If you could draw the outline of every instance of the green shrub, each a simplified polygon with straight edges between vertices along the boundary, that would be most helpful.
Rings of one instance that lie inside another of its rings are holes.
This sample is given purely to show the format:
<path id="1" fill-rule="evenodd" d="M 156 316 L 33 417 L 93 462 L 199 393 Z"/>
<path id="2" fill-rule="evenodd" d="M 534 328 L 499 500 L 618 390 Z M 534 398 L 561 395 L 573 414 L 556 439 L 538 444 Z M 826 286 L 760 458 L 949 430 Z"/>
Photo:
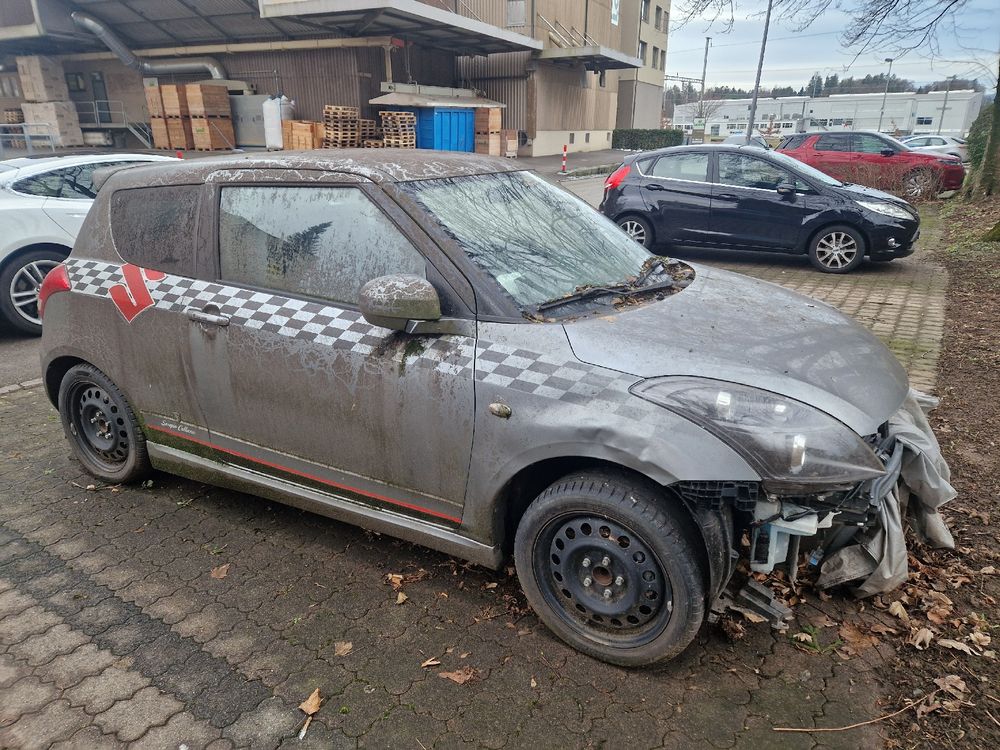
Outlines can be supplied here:
<path id="1" fill-rule="evenodd" d="M 969 158 L 973 168 L 977 168 L 981 165 L 986 148 L 986 144 L 992 123 L 992 114 L 997 105 L 991 104 L 990 106 L 984 107 L 970 128 L 967 140 Z"/>
<path id="2" fill-rule="evenodd" d="M 612 137 L 612 148 L 628 150 L 649 150 L 681 145 L 683 141 L 683 132 L 675 129 L 614 129 Z"/>

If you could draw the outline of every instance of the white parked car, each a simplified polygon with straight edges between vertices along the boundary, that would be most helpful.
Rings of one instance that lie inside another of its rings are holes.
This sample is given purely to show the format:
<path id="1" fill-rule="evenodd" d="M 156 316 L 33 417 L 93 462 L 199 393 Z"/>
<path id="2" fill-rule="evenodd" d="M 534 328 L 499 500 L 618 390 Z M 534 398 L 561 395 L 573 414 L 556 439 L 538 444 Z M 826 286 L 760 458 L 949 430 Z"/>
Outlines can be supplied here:
<path id="1" fill-rule="evenodd" d="M 38 288 L 47 272 L 68 255 L 95 196 L 92 180 L 95 169 L 130 163 L 169 160 L 175 157 L 135 153 L 91 153 L 60 156 L 16 158 L 0 162 L 0 319 L 19 331 L 37 335 L 42 331 L 38 310 Z"/>
<path id="2" fill-rule="evenodd" d="M 959 158 L 964 162 L 968 162 L 968 155 L 966 141 L 960 138 L 950 136 L 930 135 L 917 135 L 902 139 L 903 143 L 913 150 L 924 152 L 929 152 L 955 156 Z"/>

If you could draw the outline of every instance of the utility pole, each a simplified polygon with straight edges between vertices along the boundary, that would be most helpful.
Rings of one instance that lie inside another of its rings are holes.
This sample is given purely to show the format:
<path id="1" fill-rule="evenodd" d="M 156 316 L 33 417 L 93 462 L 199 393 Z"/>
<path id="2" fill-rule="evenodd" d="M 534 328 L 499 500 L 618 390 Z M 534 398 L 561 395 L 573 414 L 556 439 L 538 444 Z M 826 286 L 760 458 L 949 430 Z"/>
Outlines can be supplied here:
<path id="1" fill-rule="evenodd" d="M 940 135 L 944 118 L 946 113 L 948 97 L 949 95 L 951 86 L 956 77 L 954 74 L 948 78 L 948 85 L 946 89 L 939 122 L 937 129 L 937 134 Z"/>
<path id="2" fill-rule="evenodd" d="M 885 58 L 883 61 L 889 63 L 888 74 L 887 72 L 886 83 L 883 96 L 877 130 L 880 133 L 882 125 L 886 101 L 889 85 L 891 78 L 891 73 L 893 58 Z"/>
<path id="3" fill-rule="evenodd" d="M 773 6 L 773 0 L 768 0 L 759 59 L 756 74 L 755 84 L 750 109 L 748 121 L 748 125 L 745 137 L 745 143 L 749 144 L 751 141 L 756 113 L 759 94 L 759 89 L 766 46 L 769 29 L 769 25 Z"/>
<path id="4" fill-rule="evenodd" d="M 700 117 L 704 117 L 704 99 L 706 80 L 708 54 L 710 45 L 711 37 L 706 37 L 703 67 L 703 71 L 701 79 L 701 83 L 698 112 Z"/>

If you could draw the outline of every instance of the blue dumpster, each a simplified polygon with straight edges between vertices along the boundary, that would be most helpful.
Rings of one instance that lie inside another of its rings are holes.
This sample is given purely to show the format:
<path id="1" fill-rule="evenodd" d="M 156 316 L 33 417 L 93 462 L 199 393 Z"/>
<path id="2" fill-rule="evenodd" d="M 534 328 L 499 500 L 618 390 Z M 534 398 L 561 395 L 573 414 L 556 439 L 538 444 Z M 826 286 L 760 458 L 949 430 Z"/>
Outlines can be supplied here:
<path id="1" fill-rule="evenodd" d="M 416 117 L 416 139 L 418 148 L 472 152 L 474 151 L 474 108 L 432 107 L 396 107 L 394 110 L 412 112 Z"/>

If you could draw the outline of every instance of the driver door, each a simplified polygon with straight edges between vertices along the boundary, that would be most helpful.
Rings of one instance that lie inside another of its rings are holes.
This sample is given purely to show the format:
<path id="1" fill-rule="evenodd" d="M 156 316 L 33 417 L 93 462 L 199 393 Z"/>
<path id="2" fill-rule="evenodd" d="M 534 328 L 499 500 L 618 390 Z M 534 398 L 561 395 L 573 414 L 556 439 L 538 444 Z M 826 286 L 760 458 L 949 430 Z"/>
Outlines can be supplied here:
<path id="1" fill-rule="evenodd" d="M 262 180 L 262 171 L 219 177 L 217 229 L 217 283 L 208 286 L 189 308 L 189 331 L 200 403 L 206 415 L 213 446 L 222 460 L 359 503 L 449 524 L 460 524 L 472 444 L 474 384 L 472 361 L 475 344 L 473 318 L 461 294 L 439 273 L 436 265 L 447 262 L 422 232 L 378 187 L 352 175 L 327 174 L 307 183 L 291 184 L 286 173 L 275 169 L 273 182 Z M 438 291 L 445 316 L 470 318 L 469 335 L 414 335 L 369 325 L 357 306 L 359 288 L 374 277 L 402 272 L 427 277 Z"/>

